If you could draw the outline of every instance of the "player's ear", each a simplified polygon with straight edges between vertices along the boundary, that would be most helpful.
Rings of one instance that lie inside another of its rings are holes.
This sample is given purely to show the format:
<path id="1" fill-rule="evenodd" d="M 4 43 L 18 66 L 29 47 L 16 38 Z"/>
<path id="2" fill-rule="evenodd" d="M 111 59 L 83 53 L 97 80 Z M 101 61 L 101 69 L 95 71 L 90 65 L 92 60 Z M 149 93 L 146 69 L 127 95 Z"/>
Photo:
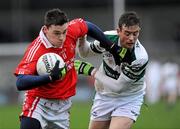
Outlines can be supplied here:
<path id="1" fill-rule="evenodd" d="M 44 25 L 42 30 L 44 30 L 42 31 L 46 34 L 48 30 L 48 27 L 45 25 Z"/>
<path id="2" fill-rule="evenodd" d="M 118 34 L 121 30 L 121 28 L 118 28 L 116 29 L 117 31 Z"/>

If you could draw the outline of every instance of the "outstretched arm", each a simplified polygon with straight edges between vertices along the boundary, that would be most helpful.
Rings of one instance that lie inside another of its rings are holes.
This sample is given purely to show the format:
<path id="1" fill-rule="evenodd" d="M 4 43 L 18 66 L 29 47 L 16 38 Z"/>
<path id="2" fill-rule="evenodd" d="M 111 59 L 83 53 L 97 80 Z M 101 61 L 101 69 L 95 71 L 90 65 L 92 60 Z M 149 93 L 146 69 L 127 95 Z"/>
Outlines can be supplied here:
<path id="1" fill-rule="evenodd" d="M 86 23 L 88 27 L 88 32 L 87 34 L 93 38 L 99 41 L 100 43 L 100 47 L 104 48 L 105 50 L 110 52 L 113 56 L 115 60 L 116 64 L 116 65 L 120 65 L 120 64 L 122 60 L 125 56 L 126 52 L 127 54 L 127 49 L 125 48 L 120 47 L 114 43 L 113 43 L 107 38 L 99 27 L 94 24 L 90 22 L 86 21 Z"/>
<path id="2" fill-rule="evenodd" d="M 116 92 L 121 90 L 125 85 L 123 85 L 131 80 L 132 79 L 128 79 L 124 74 L 120 75 L 119 79 L 117 80 L 114 79 L 107 76 L 103 74 L 99 71 L 91 64 L 88 62 L 81 61 L 79 60 L 75 60 L 74 64 L 75 66 L 75 68 L 78 74 L 86 75 L 87 76 L 91 76 L 98 80 L 101 84 L 103 84 L 104 87 L 106 87 L 112 91 Z"/>
<path id="3" fill-rule="evenodd" d="M 83 58 L 89 57 L 96 56 L 99 54 L 100 54 L 105 51 L 105 49 L 101 47 L 100 46 L 100 42 L 97 40 L 89 42 L 86 37 L 86 36 L 79 38 L 77 45 L 77 51 L 80 57 Z"/>
<path id="4" fill-rule="evenodd" d="M 94 67 L 93 65 L 87 62 L 82 61 L 78 60 L 79 61 L 75 61 L 75 67 L 79 75 L 80 74 L 92 76 L 97 80 L 105 87 L 109 89 L 114 92 L 118 92 L 125 87 L 130 83 L 133 83 L 137 81 L 143 77 L 144 76 L 145 68 L 147 64 L 147 60 L 145 61 L 135 61 L 133 64 L 132 62 L 131 68 L 128 66 L 123 66 L 129 68 L 122 68 L 127 70 L 126 71 L 121 73 L 118 79 L 117 80 L 110 77 L 104 74 L 100 71 L 95 68 Z M 99 89 L 101 90 L 102 89 L 98 88 Z M 79 72 L 80 71 L 82 72 Z"/>
<path id="5" fill-rule="evenodd" d="M 88 27 L 88 33 L 87 34 L 93 38 L 99 41 L 100 41 L 100 46 L 106 49 L 107 50 L 109 50 L 112 46 L 114 43 L 113 43 L 107 38 L 106 37 L 103 32 L 99 27 L 94 24 L 90 22 L 86 21 L 86 23 Z"/>

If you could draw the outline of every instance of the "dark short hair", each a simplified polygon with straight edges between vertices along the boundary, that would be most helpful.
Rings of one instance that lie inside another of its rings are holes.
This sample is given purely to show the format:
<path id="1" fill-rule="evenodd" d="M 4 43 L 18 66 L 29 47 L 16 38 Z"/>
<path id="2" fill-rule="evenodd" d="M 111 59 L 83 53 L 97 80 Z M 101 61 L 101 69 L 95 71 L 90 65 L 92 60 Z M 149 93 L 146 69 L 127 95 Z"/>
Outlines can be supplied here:
<path id="1" fill-rule="evenodd" d="M 68 19 L 66 13 L 57 8 L 58 9 L 52 9 L 46 12 L 44 19 L 44 24 L 48 27 L 51 25 L 62 25 L 68 22 Z"/>
<path id="2" fill-rule="evenodd" d="M 136 12 L 132 11 L 128 11 L 130 12 L 125 12 L 124 15 L 123 13 L 119 19 L 118 26 L 121 27 L 122 27 L 122 25 L 128 26 L 139 25 L 140 27 L 140 19 Z"/>

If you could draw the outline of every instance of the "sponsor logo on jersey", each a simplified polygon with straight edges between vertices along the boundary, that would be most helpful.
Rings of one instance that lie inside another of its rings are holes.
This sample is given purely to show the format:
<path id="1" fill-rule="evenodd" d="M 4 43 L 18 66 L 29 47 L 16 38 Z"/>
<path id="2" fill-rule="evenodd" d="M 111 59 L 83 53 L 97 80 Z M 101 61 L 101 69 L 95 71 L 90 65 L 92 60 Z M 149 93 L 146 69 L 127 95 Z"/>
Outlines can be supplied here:
<path id="1" fill-rule="evenodd" d="M 106 75 L 112 78 L 117 79 L 119 78 L 120 74 L 116 71 L 115 71 L 107 65 L 105 61 L 103 61 L 103 67 Z"/>

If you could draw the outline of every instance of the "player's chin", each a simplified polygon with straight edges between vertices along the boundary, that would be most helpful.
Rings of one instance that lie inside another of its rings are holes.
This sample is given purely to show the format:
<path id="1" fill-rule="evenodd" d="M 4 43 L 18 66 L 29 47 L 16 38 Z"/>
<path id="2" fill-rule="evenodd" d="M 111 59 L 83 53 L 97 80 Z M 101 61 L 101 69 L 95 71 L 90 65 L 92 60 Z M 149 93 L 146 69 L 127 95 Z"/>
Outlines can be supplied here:
<path id="1" fill-rule="evenodd" d="M 126 48 L 131 49 L 134 47 L 134 44 L 128 43 L 130 44 L 126 44 Z"/>
<path id="2" fill-rule="evenodd" d="M 58 47 L 62 47 L 63 46 L 63 42 L 57 42 L 56 45 Z"/>

